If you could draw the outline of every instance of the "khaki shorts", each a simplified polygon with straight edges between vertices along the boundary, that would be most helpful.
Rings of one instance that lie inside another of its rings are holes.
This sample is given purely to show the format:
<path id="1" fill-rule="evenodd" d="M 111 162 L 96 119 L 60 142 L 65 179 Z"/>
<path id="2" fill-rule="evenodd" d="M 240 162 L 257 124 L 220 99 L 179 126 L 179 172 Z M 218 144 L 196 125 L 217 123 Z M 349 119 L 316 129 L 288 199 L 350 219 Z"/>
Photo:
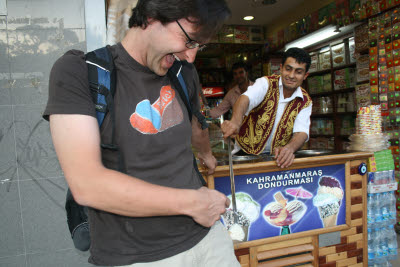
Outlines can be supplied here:
<path id="1" fill-rule="evenodd" d="M 211 228 L 209 232 L 197 245 L 190 249 L 174 256 L 158 261 L 146 263 L 136 263 L 131 265 L 127 265 L 124 267 L 217 267 L 241 267 L 234 254 L 233 242 L 224 226 L 222 225 L 220 221 L 217 221 Z"/>

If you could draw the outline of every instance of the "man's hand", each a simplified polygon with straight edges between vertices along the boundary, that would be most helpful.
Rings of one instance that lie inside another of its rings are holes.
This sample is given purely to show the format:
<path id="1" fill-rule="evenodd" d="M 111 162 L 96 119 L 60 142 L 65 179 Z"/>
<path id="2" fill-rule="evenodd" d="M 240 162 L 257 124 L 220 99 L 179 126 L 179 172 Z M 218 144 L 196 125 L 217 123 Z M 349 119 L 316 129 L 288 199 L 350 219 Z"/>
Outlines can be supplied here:
<path id="1" fill-rule="evenodd" d="M 289 167 L 293 162 L 295 157 L 294 155 L 294 151 L 290 148 L 287 146 L 283 147 L 279 147 L 275 148 L 274 153 L 276 162 L 279 167 L 284 168 Z"/>
<path id="2" fill-rule="evenodd" d="M 197 201 L 193 205 L 188 213 L 197 223 L 206 227 L 211 227 L 215 222 L 219 220 L 221 215 L 225 213 L 226 209 L 230 204 L 230 200 L 223 194 L 215 190 L 209 189 L 205 187 L 201 187 L 201 188 L 195 191 L 197 195 Z"/>
<path id="3" fill-rule="evenodd" d="M 240 125 L 240 124 L 235 123 L 231 120 L 227 120 L 223 122 L 221 126 L 221 129 L 223 133 L 223 138 L 225 139 L 229 137 L 235 138 L 234 137 L 239 133 Z"/>
<path id="4" fill-rule="evenodd" d="M 217 161 L 215 157 L 210 153 L 202 154 L 204 153 L 199 152 L 197 155 L 198 158 L 201 165 L 204 167 L 208 168 L 207 174 L 209 175 L 213 174 L 217 165 Z"/>

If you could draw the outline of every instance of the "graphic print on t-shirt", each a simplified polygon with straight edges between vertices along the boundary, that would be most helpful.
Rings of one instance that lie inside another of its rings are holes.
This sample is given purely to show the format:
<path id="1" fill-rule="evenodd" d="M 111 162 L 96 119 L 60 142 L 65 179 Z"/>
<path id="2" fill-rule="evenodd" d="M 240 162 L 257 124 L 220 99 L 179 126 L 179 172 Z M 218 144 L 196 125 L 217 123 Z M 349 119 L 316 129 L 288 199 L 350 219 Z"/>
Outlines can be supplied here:
<path id="1" fill-rule="evenodd" d="M 143 100 L 136 105 L 135 111 L 130 117 L 130 122 L 133 128 L 144 134 L 156 134 L 181 123 L 183 120 L 183 115 L 181 107 L 178 101 L 175 96 L 175 91 L 169 86 L 163 86 L 160 91 L 160 96 L 153 104 L 147 99 Z"/>

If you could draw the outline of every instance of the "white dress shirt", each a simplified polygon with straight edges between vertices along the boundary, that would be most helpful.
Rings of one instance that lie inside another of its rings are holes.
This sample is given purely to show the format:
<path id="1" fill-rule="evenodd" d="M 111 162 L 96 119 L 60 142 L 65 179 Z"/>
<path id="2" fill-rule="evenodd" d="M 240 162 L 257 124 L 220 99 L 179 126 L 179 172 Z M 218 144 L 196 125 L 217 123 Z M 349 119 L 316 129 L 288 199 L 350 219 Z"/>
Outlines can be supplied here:
<path id="1" fill-rule="evenodd" d="M 249 100 L 249 106 L 245 114 L 247 116 L 251 110 L 258 106 L 262 102 L 266 95 L 269 88 L 269 83 L 265 76 L 257 79 L 253 85 L 248 87 L 247 91 L 242 94 L 248 96 Z M 272 131 L 272 132 L 267 141 L 266 146 L 263 152 L 269 153 L 270 151 L 272 141 L 277 127 L 288 103 L 296 97 L 301 97 L 303 100 L 303 95 L 299 86 L 292 95 L 292 96 L 288 98 L 284 98 L 283 91 L 282 78 L 279 78 L 279 94 L 280 92 L 278 107 L 276 117 Z M 297 115 L 295 120 L 293 129 L 293 133 L 298 132 L 303 132 L 307 134 L 307 142 L 309 137 L 310 117 L 312 109 L 312 104 L 307 107 L 302 109 Z M 241 149 L 235 143 L 235 148 L 233 152 L 234 154 Z"/>

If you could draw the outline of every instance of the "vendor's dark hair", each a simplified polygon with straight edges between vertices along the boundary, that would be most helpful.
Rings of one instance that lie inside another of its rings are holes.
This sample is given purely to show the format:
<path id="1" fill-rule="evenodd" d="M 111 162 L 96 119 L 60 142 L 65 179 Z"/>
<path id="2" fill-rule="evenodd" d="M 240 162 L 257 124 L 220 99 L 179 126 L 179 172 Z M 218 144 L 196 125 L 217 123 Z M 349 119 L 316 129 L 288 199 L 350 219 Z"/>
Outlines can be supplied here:
<path id="1" fill-rule="evenodd" d="M 306 73 L 309 69 L 311 64 L 311 58 L 307 52 L 301 48 L 293 47 L 294 48 L 289 48 L 288 50 L 284 52 L 282 60 L 282 65 L 284 65 L 288 57 L 290 57 L 295 58 L 296 62 L 302 64 L 300 63 L 305 63 L 306 65 Z"/>
<path id="2" fill-rule="evenodd" d="M 233 71 L 237 69 L 242 68 L 243 68 L 247 73 L 249 68 L 248 67 L 243 61 L 240 61 L 235 63 L 232 66 L 232 71 Z"/>
<path id="3" fill-rule="evenodd" d="M 193 38 L 195 41 L 201 41 L 209 38 L 215 35 L 224 22 L 231 14 L 225 0 L 139 0 L 135 8 L 132 9 L 132 15 L 129 20 L 129 28 L 134 27 L 139 27 L 146 28 L 148 24 L 148 19 L 151 18 L 160 21 L 163 25 L 184 18 L 195 24 L 199 30 Z"/>

